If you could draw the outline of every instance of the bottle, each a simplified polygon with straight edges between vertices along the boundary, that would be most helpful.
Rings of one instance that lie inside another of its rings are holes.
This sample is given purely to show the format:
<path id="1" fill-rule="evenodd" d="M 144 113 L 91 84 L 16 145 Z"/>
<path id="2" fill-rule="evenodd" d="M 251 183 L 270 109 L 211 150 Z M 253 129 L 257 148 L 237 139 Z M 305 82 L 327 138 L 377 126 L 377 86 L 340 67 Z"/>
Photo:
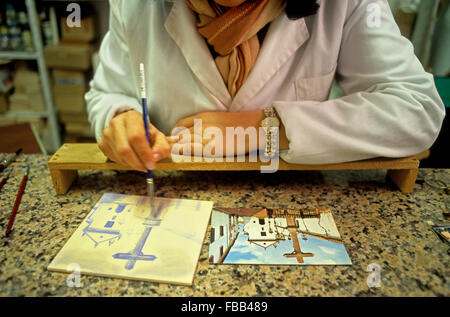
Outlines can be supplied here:
<path id="1" fill-rule="evenodd" d="M 53 44 L 53 34 L 52 27 L 49 14 L 48 13 L 46 8 L 43 8 L 41 12 L 41 19 L 43 35 L 44 35 L 45 45 L 49 45 Z"/>
<path id="2" fill-rule="evenodd" d="M 9 25 L 7 26 L 12 27 L 17 26 L 18 23 L 16 11 L 13 5 L 9 3 L 6 6 L 6 25 Z"/>
<path id="3" fill-rule="evenodd" d="M 27 13 L 24 11 L 19 11 L 18 14 L 18 19 L 21 30 L 21 37 L 23 49 L 26 51 L 32 51 L 34 48 L 29 24 L 28 19 Z"/>
<path id="4" fill-rule="evenodd" d="M 4 50 L 5 51 L 10 49 L 10 45 L 9 30 L 7 26 L 5 25 L 0 25 L 0 50 Z"/>

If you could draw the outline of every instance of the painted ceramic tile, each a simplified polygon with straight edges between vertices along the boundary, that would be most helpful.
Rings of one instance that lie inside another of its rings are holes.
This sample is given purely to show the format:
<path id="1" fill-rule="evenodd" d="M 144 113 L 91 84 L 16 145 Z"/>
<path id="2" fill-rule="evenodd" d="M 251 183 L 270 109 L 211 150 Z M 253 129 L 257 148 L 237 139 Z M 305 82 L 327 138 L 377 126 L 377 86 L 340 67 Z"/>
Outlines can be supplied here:
<path id="1" fill-rule="evenodd" d="M 256 264 L 279 265 L 352 265 L 335 223 L 330 209 L 297 210 L 287 210 L 246 208 L 214 208 L 212 216 L 209 255 L 209 263 L 224 264 Z"/>
<path id="2" fill-rule="evenodd" d="M 51 271 L 66 272 L 72 272 L 74 265 L 80 267 L 80 273 L 93 275 L 188 285 L 192 283 L 211 213 L 213 202 L 189 200 L 157 198 L 154 203 L 158 211 L 157 220 L 150 220 L 149 197 L 112 194 L 105 194 L 99 201 L 47 268 Z"/>

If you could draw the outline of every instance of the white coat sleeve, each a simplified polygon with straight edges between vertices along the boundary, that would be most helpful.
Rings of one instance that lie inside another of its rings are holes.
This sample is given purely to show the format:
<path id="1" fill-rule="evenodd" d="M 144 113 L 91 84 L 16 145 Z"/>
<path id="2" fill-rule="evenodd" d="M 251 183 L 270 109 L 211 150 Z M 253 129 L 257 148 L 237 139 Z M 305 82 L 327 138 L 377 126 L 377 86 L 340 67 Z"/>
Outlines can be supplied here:
<path id="1" fill-rule="evenodd" d="M 124 33 L 120 16 L 117 6 L 117 1 L 110 1 L 110 23 L 109 30 L 102 42 L 99 53 L 100 62 L 93 79 L 90 83 L 90 90 L 86 93 L 85 98 L 87 105 L 88 118 L 95 133 L 95 136 L 98 142 L 102 136 L 104 128 L 108 126 L 111 119 L 117 113 L 128 110 L 134 110 L 142 112 L 135 78 L 129 54 L 129 50 Z"/>
<path id="2" fill-rule="evenodd" d="M 412 44 L 401 35 L 391 13 L 388 3 L 384 0 L 374 2 L 381 6 L 381 17 L 379 25 L 370 27 L 367 23 L 368 14 L 367 5 L 373 1 L 348 1 L 356 3 L 344 26 L 336 78 L 345 95 L 344 97 L 323 102 L 312 101 L 274 102 L 274 106 L 283 122 L 290 145 L 289 149 L 280 153 L 281 158 L 288 162 L 307 164 L 325 164 L 359 160 L 375 157 L 403 157 L 417 154 L 431 147 L 439 133 L 445 113 L 444 105 L 437 92 L 432 75 L 425 72 L 414 53 Z"/>

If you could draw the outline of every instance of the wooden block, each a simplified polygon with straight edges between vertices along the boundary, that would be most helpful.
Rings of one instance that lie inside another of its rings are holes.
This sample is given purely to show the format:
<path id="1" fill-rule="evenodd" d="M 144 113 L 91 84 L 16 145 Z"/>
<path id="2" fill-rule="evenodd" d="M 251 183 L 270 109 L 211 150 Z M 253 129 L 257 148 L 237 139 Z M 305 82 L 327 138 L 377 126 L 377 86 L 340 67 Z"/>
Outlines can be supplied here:
<path id="1" fill-rule="evenodd" d="M 403 193 L 408 194 L 412 192 L 414 188 L 418 173 L 418 168 L 414 169 L 394 170 L 388 170 L 387 176 L 398 186 Z"/>
<path id="2" fill-rule="evenodd" d="M 373 170 L 378 169 L 392 171 L 388 173 L 395 179 L 395 182 L 403 192 L 411 192 L 414 185 L 415 179 L 419 165 L 419 161 L 415 156 L 404 158 L 378 158 L 360 161 L 344 163 L 323 165 L 313 165 L 291 164 L 280 159 L 277 170 Z M 131 170 L 132 168 L 112 162 L 103 154 L 95 143 L 67 143 L 62 146 L 48 162 L 49 170 L 62 170 L 66 171 L 75 170 Z M 155 170 L 175 170 L 198 171 L 259 171 L 263 167 L 269 166 L 271 162 L 265 163 L 260 161 L 259 159 L 254 162 L 250 161 L 249 156 L 245 157 L 243 162 L 237 161 L 236 157 L 234 162 L 209 162 L 203 158 L 197 163 L 190 157 L 172 156 L 172 158 L 167 158 L 157 163 Z M 182 158 L 186 158 L 192 160 L 189 162 L 178 162 Z M 63 192 L 68 190 L 63 185 L 61 190 L 57 189 L 57 192 Z"/>
<path id="3" fill-rule="evenodd" d="M 425 151 L 416 155 L 415 157 L 420 161 L 425 159 L 429 158 L 431 154 L 430 150 L 426 150 L 428 151 Z"/>
<path id="4" fill-rule="evenodd" d="M 67 143 L 62 146 L 48 162 L 49 167 L 54 169 L 81 170 L 89 169 L 100 170 L 131 170 L 131 167 L 125 166 L 112 162 L 103 154 L 95 143 Z M 313 165 L 291 164 L 280 160 L 278 170 L 358 170 L 381 169 L 389 170 L 392 169 L 409 169 L 418 167 L 418 160 L 414 157 L 393 159 L 387 158 L 379 158 L 353 162 L 323 165 Z M 209 162 L 205 159 L 195 163 L 193 157 L 191 162 L 175 162 L 171 159 L 167 158 L 159 162 L 156 166 L 155 170 L 189 170 L 196 171 L 209 170 L 213 171 L 240 170 L 260 170 L 261 166 L 268 166 L 268 163 L 264 163 L 259 160 L 252 163 L 247 155 L 244 162 Z"/>
<path id="5" fill-rule="evenodd" d="M 78 173 L 77 170 L 66 170 L 50 169 L 50 172 L 55 191 L 59 195 L 67 193 L 67 192 L 74 181 L 77 177 Z"/>

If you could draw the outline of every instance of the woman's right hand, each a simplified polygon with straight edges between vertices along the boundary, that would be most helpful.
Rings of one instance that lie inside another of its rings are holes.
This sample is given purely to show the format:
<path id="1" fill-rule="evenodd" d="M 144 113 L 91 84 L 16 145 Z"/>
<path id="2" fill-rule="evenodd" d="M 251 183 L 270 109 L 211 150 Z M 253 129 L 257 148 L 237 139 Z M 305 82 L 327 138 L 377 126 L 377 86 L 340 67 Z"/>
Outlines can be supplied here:
<path id="1" fill-rule="evenodd" d="M 149 124 L 149 131 L 152 147 L 147 140 L 142 114 L 133 110 L 118 114 L 111 120 L 109 126 L 104 130 L 103 135 L 98 145 L 101 150 L 107 157 L 113 161 L 140 171 L 144 171 L 154 168 L 156 162 L 170 155 L 171 149 L 170 138 L 167 140 L 165 135 L 154 127 L 153 125 Z"/>

